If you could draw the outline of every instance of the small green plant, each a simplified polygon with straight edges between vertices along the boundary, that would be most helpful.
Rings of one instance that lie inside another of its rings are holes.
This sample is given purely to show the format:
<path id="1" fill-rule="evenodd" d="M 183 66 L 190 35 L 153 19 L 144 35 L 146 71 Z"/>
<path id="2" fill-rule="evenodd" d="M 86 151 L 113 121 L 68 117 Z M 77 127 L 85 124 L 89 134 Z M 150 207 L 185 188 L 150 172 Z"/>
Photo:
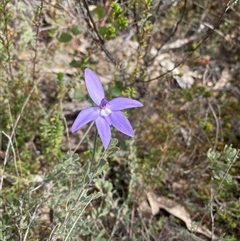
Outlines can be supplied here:
<path id="1" fill-rule="evenodd" d="M 98 16 L 101 20 L 102 16 L 107 18 L 106 24 L 103 26 L 99 26 L 98 29 L 99 32 L 102 37 L 107 40 L 114 39 L 116 38 L 117 34 L 128 26 L 129 22 L 128 18 L 126 16 L 127 9 L 123 6 L 120 5 L 117 1 L 113 1 L 111 4 L 111 11 L 109 15 L 110 16 L 107 16 L 107 12 L 103 9 L 101 7 L 97 7 L 94 11 Z"/>
<path id="2" fill-rule="evenodd" d="M 40 134 L 40 143 L 42 147 L 43 151 L 43 156 L 48 157 L 45 161 L 51 162 L 55 159 L 53 159 L 54 156 L 60 158 L 61 158 L 61 151 L 59 147 L 60 147 L 62 141 L 63 135 L 63 122 L 59 115 L 60 114 L 54 113 L 49 120 L 45 119 L 44 119 L 39 122 Z"/>
<path id="3" fill-rule="evenodd" d="M 211 202 L 217 201 L 216 205 L 217 207 L 216 213 L 214 217 L 219 224 L 224 223 L 228 229 L 224 232 L 229 233 L 234 232 L 237 228 L 240 221 L 240 206 L 239 199 L 236 195 L 240 190 L 237 180 L 234 178 L 236 173 L 239 173 L 239 169 L 240 165 L 236 162 L 239 157 L 239 151 L 231 146 L 225 146 L 223 151 L 214 151 L 210 149 L 207 154 L 211 169 L 211 174 L 213 178 L 212 188 L 212 192 L 213 198 L 211 198 Z M 213 203 L 210 203 L 211 207 L 211 213 L 213 209 Z M 230 240 L 234 240 L 234 236 L 232 236 Z M 211 221 L 214 222 L 214 220 Z"/>

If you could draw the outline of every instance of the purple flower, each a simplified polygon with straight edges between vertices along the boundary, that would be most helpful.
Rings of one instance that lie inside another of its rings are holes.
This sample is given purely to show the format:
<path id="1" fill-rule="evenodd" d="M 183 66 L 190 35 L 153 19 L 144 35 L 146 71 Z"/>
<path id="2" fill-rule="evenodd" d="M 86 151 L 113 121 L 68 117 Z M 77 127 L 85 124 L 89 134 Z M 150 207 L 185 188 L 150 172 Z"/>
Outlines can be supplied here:
<path id="1" fill-rule="evenodd" d="M 72 126 L 72 132 L 76 131 L 83 126 L 91 121 L 95 121 L 97 127 L 98 133 L 103 143 L 105 150 L 108 146 L 111 138 L 111 131 L 110 126 L 112 125 L 121 132 L 133 138 L 134 134 L 131 124 L 125 116 L 121 111 L 128 108 L 139 107 L 143 106 L 140 102 L 132 99 L 121 97 L 115 98 L 109 101 L 105 99 L 104 91 L 101 83 L 99 79 L 96 74 L 92 71 L 86 67 L 85 72 L 85 80 L 87 89 L 90 96 L 97 106 L 83 109 L 78 115 Z"/>

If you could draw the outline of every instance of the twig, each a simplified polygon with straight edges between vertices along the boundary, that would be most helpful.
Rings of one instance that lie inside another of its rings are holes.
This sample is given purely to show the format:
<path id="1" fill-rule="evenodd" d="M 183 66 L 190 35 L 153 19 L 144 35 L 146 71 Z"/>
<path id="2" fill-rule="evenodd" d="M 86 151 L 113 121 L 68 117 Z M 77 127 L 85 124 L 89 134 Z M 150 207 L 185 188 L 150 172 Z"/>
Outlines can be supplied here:
<path id="1" fill-rule="evenodd" d="M 104 26 L 112 10 L 111 4 L 109 2 L 109 5 L 107 7 L 106 16 L 101 20 L 103 21 L 101 21 L 99 26 L 102 26 L 100 27 Z"/>
<path id="2" fill-rule="evenodd" d="M 18 115 L 16 120 L 12 128 L 12 131 L 10 137 L 9 135 L 9 140 L 7 146 L 5 155 L 4 160 L 5 165 L 6 165 L 9 155 L 9 150 L 12 143 L 12 140 L 15 134 L 15 131 L 20 119 L 21 119 L 22 116 L 26 106 L 34 91 L 36 87 L 36 86 L 42 79 L 45 75 L 44 73 L 43 75 L 39 77 L 39 78 L 34 84 L 29 94 L 23 104 L 19 114 Z M 0 190 L 2 189 L 3 181 L 3 177 L 1 180 L 0 186 Z M 4 168 L 2 171 L 2 178 L 4 173 Z"/>
<path id="3" fill-rule="evenodd" d="M 90 174 L 92 170 L 92 166 L 95 158 L 96 148 L 97 141 L 97 137 L 98 133 L 96 128 L 95 130 L 94 139 L 94 143 L 92 157 L 89 170 L 89 172 Z M 90 183 L 91 183 L 93 176 L 92 174 L 92 177 L 90 181 Z"/>
<path id="4" fill-rule="evenodd" d="M 168 43 L 171 39 L 172 38 L 173 38 L 177 31 L 179 26 L 182 21 L 185 14 L 187 10 L 187 0 L 184 0 L 184 8 L 181 15 L 179 19 L 176 23 L 171 32 L 171 33 L 166 40 L 165 43 L 164 43 L 157 48 L 157 52 L 155 56 L 154 56 L 148 61 L 151 61 L 157 57 L 159 53 L 166 43 Z M 161 4 L 159 4 L 158 9 L 160 5 Z M 145 54 L 146 56 L 146 53 Z M 144 57 L 145 59 L 145 56 Z"/>
<path id="5" fill-rule="evenodd" d="M 9 49 L 11 40 L 8 38 L 10 37 L 8 31 L 8 25 L 9 27 L 8 20 L 8 16 L 7 3 L 8 5 L 9 1 L 4 0 L 3 5 L 1 12 L 1 13 L 3 16 L 4 31 L 6 42 L 3 40 L 1 40 L 6 50 L 7 54 L 7 60 L 8 68 L 10 73 L 11 81 L 14 81 L 13 71 L 12 68 L 11 60 L 10 47 Z"/>
<path id="6" fill-rule="evenodd" d="M 85 20 L 90 30 L 93 30 L 96 36 L 92 35 L 93 38 L 100 47 L 104 52 L 109 60 L 116 66 L 119 66 L 119 61 L 116 56 L 113 56 L 113 53 L 111 53 L 107 50 L 105 46 L 104 47 L 105 42 L 100 35 L 98 31 L 95 23 L 91 15 L 90 11 L 88 7 L 88 2 L 87 4 L 86 0 L 82 0 L 84 7 L 87 13 L 87 15 L 85 18 Z M 78 0 L 78 2 L 84 15 L 85 15 L 85 11 L 82 8 L 81 2 L 80 0 Z"/>
<path id="7" fill-rule="evenodd" d="M 193 49 L 189 55 L 183 58 L 180 62 L 176 63 L 174 67 L 173 68 L 158 76 L 154 78 L 148 80 L 143 83 L 148 83 L 161 78 L 166 75 L 170 73 L 182 64 L 188 59 L 189 59 L 192 54 L 210 37 L 215 31 L 219 26 L 223 18 L 226 13 L 232 6 L 238 2 L 238 0 L 237 0 L 230 4 L 230 1 L 227 5 L 227 6 L 221 14 L 219 18 L 218 18 L 216 23 L 209 31 L 211 32 L 206 34 L 206 35 L 198 45 L 194 48 Z"/>
<path id="8" fill-rule="evenodd" d="M 14 164 L 16 171 L 16 172 L 19 177 L 19 173 L 17 167 L 16 160 L 16 156 L 12 141 L 9 135 L 8 135 L 3 131 L 1 132 L 7 137 L 9 141 L 9 145 L 7 147 L 6 153 L 9 152 L 10 147 L 10 145 L 13 153 L 14 159 Z M 1 180 L 0 187 L 0 191 L 2 190 L 4 175 L 5 170 L 7 162 L 7 160 L 5 157 L 2 170 Z"/>
<path id="9" fill-rule="evenodd" d="M 213 115 L 216 125 L 216 131 L 214 145 L 213 149 L 215 152 L 217 145 L 219 133 L 219 123 L 218 118 L 210 102 L 208 100 L 208 105 Z"/>
<path id="10" fill-rule="evenodd" d="M 67 235 L 65 239 L 63 240 L 66 241 L 67 241 L 72 231 L 76 225 L 78 221 L 82 215 L 86 208 L 91 202 L 94 198 L 94 195 L 88 202 L 82 210 L 76 219 L 70 230 Z"/>
<path id="11" fill-rule="evenodd" d="M 34 77 L 36 72 L 36 67 L 38 51 L 38 36 L 40 32 L 40 19 L 42 14 L 43 6 L 43 1 L 41 1 L 40 4 L 39 9 L 37 13 L 37 21 L 35 22 L 36 28 L 35 42 L 34 51 L 32 71 L 32 78 L 34 81 Z"/>
<path id="12" fill-rule="evenodd" d="M 240 152 L 240 150 L 238 150 L 231 163 L 228 168 L 224 174 L 223 178 L 222 178 L 221 182 L 218 187 L 216 192 L 217 194 L 222 186 L 224 180 L 226 179 L 227 175 L 232 167 L 234 163 L 238 157 L 238 156 Z"/>
<path id="13" fill-rule="evenodd" d="M 77 146 L 73 152 L 72 156 L 74 154 L 82 143 L 85 138 L 91 129 L 94 124 L 94 122 L 92 122 L 89 127 L 85 133 Z"/>
<path id="14" fill-rule="evenodd" d="M 61 111 L 63 122 L 65 126 L 67 139 L 68 147 L 69 151 L 70 149 L 70 142 L 69 131 L 66 118 L 65 117 L 63 111 L 62 101 L 60 101 L 60 105 Z"/>
<path id="15" fill-rule="evenodd" d="M 213 205 L 214 201 L 214 197 L 215 195 L 213 186 L 214 180 L 212 175 L 211 180 L 210 196 L 210 208 L 211 224 L 211 240 L 213 241 L 214 239 L 215 222 L 214 218 L 215 218 Z"/>
<path id="16" fill-rule="evenodd" d="M 213 205 L 214 201 L 214 197 L 215 195 L 213 186 L 214 180 L 212 175 L 211 179 L 210 198 L 210 207 L 211 225 L 211 236 L 212 234 L 211 240 L 214 240 L 215 220 L 213 219 L 215 218 Z M 216 131 L 214 145 L 213 149 L 215 152 L 217 145 L 219 133 L 219 122 L 215 112 L 210 102 L 208 102 L 208 105 L 212 113 L 215 120 L 216 126 Z"/>
<path id="17" fill-rule="evenodd" d="M 37 216 L 37 212 L 41 204 L 42 203 L 38 203 L 38 204 L 35 209 L 32 217 L 31 220 L 28 225 L 24 236 L 23 241 L 26 241 L 27 239 L 27 238 L 29 231 L 30 227 L 32 223 L 36 217 Z"/>

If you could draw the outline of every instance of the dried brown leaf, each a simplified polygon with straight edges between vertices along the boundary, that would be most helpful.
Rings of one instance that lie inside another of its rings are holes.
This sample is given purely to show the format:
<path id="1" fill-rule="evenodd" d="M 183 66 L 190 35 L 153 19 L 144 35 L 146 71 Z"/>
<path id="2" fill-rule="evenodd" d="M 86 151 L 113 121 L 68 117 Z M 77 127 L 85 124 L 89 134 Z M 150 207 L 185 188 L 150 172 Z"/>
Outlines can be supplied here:
<path id="1" fill-rule="evenodd" d="M 156 215 L 159 211 L 159 209 L 163 209 L 167 211 L 170 214 L 176 217 L 181 220 L 185 223 L 188 230 L 192 232 L 200 233 L 209 238 L 212 238 L 212 232 L 205 227 L 199 224 L 199 225 L 194 224 L 191 219 L 190 215 L 183 206 L 168 198 L 163 196 L 159 196 L 151 192 L 148 192 L 147 195 L 148 200 L 150 204 L 153 216 L 154 215 Z"/>

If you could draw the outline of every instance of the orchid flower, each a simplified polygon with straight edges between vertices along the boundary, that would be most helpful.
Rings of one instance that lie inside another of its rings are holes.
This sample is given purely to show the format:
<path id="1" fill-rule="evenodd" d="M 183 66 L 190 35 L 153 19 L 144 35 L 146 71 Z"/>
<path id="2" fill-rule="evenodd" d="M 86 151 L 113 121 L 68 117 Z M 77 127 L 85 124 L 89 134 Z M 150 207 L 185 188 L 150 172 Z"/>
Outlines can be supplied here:
<path id="1" fill-rule="evenodd" d="M 123 113 L 120 111 L 128 108 L 139 107 L 143 106 L 140 102 L 129 98 L 121 97 L 115 98 L 109 101 L 105 99 L 104 91 L 101 83 L 98 77 L 94 72 L 87 68 L 85 70 L 85 81 L 88 93 L 93 101 L 97 106 L 83 109 L 78 115 L 72 126 L 72 132 L 76 132 L 80 128 L 91 121 L 95 121 L 98 133 L 102 141 L 104 147 L 106 150 L 110 142 L 111 136 L 111 131 L 110 127 L 113 126 L 121 132 L 131 137 L 134 137 L 134 132 L 130 123 Z"/>

